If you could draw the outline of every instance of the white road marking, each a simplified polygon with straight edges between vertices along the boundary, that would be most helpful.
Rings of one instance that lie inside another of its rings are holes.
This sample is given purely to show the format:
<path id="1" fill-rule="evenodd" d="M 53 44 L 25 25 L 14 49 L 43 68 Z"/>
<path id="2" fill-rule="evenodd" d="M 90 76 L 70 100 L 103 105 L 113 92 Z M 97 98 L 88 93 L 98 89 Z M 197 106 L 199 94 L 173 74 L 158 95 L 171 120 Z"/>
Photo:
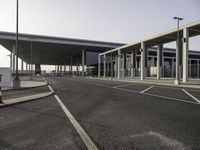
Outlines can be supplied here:
<path id="1" fill-rule="evenodd" d="M 141 94 L 143 94 L 156 97 L 167 99 L 181 102 L 188 103 L 192 104 L 199 105 L 199 103 L 189 101 L 176 98 L 169 97 L 165 96 L 158 95 L 149 93 L 141 93 L 137 91 L 127 89 L 117 88 L 113 88 L 113 87 L 101 84 L 98 84 L 90 82 L 83 81 L 77 80 L 79 81 L 75 80 L 68 79 L 66 80 L 71 80 L 72 81 L 84 83 L 94 85 L 105 87 L 119 90 L 129 92 Z"/>
<path id="2" fill-rule="evenodd" d="M 143 93 L 153 88 L 154 86 L 153 85 L 149 87 L 150 88 L 145 89 L 139 93 Z"/>
<path id="3" fill-rule="evenodd" d="M 62 108 L 65 113 L 69 119 L 70 121 L 73 125 L 76 130 L 85 144 L 89 150 L 98 150 L 98 149 L 95 144 L 94 144 L 90 138 L 79 124 L 72 115 L 66 107 L 62 102 L 58 96 L 56 95 L 54 95 L 54 96 Z"/>
<path id="4" fill-rule="evenodd" d="M 178 101 L 186 103 L 196 104 L 199 105 L 198 103 L 190 101 L 180 99 L 176 98 L 169 97 L 165 96 L 158 95 L 149 93 L 140 93 L 143 94 L 156 97 L 167 99 L 175 101 Z"/>
<path id="5" fill-rule="evenodd" d="M 50 85 L 48 85 L 48 89 L 49 88 L 51 92 L 55 92 L 54 91 Z"/>
<path id="6" fill-rule="evenodd" d="M 200 105 L 200 100 L 199 100 L 191 94 L 185 90 L 183 89 L 181 90 L 184 92 L 194 100 L 198 102 Z"/>
<path id="7" fill-rule="evenodd" d="M 144 138 L 145 140 L 145 141 L 143 145 L 144 148 L 148 147 L 148 149 L 150 145 L 162 145 L 162 146 L 167 148 L 167 149 L 169 148 L 175 150 L 173 149 L 179 150 L 183 150 L 190 149 L 190 148 L 186 146 L 182 143 L 174 139 L 172 139 L 160 134 L 160 133 L 152 131 L 148 131 L 148 132 L 141 133 L 132 135 L 130 135 L 130 137 L 133 141 L 137 140 L 138 141 L 143 141 Z"/>
<path id="8" fill-rule="evenodd" d="M 113 88 L 126 87 L 126 86 L 135 85 L 133 84 L 124 84 L 122 85 L 114 86 Z"/>

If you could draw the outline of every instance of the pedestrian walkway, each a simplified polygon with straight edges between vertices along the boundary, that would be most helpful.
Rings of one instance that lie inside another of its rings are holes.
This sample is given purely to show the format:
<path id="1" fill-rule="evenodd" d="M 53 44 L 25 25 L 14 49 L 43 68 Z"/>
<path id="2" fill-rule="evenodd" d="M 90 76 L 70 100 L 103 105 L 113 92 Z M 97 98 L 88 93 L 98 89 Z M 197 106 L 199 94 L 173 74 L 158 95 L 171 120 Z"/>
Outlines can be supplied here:
<path id="1" fill-rule="evenodd" d="M 30 77 L 26 76 L 22 76 L 24 77 L 20 77 L 21 83 L 21 89 L 30 88 L 43 86 L 47 85 L 47 83 L 45 79 L 41 76 L 42 77 L 37 77 L 37 76 L 30 80 Z M 9 87 L 3 87 L 2 89 L 3 91 L 8 90 L 12 90 L 15 88 Z"/>
<path id="2" fill-rule="evenodd" d="M 2 102 L 4 103 L 0 103 L 0 107 L 3 107 L 11 105 L 20 103 L 34 100 L 46 97 L 52 95 L 54 92 L 50 90 L 47 86 L 47 81 L 42 77 L 38 77 L 31 80 L 26 77 L 22 77 L 21 79 L 20 77 L 21 83 L 21 87 L 20 89 L 8 88 L 4 88 L 2 94 Z"/>

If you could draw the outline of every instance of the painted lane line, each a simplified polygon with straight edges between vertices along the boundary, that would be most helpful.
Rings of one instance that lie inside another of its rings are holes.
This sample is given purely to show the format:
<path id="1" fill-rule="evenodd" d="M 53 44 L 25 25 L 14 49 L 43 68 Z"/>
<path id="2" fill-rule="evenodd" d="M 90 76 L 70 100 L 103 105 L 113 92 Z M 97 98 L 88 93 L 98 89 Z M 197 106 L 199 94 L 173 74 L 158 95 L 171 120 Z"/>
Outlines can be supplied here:
<path id="1" fill-rule="evenodd" d="M 133 84 L 125 84 L 121 85 L 115 86 L 112 88 L 117 88 L 124 87 L 132 85 L 135 85 Z"/>
<path id="2" fill-rule="evenodd" d="M 54 91 L 50 85 L 48 85 L 48 89 L 49 88 L 51 92 L 55 92 Z"/>
<path id="3" fill-rule="evenodd" d="M 141 93 L 137 91 L 126 89 L 118 88 L 114 88 L 110 86 L 108 86 L 101 84 L 97 84 L 90 82 L 81 81 L 79 80 L 80 81 L 68 79 L 66 80 L 71 80 L 72 81 L 84 83 L 92 85 L 100 86 L 110 88 L 119 90 L 129 92 L 141 94 L 147 95 L 155 97 L 157 97 L 170 100 L 182 102 L 187 103 L 198 105 L 200 104 L 198 103 L 189 101 L 176 98 L 169 97 L 165 96 L 158 95 L 149 93 Z"/>
<path id="4" fill-rule="evenodd" d="M 154 86 L 153 85 L 149 87 L 150 88 L 145 89 L 139 93 L 143 93 L 153 88 Z"/>
<path id="5" fill-rule="evenodd" d="M 191 94 L 185 90 L 183 89 L 181 90 L 184 92 L 194 100 L 200 104 L 200 100 L 199 100 Z"/>
<path id="6" fill-rule="evenodd" d="M 58 102 L 65 113 L 76 130 L 85 144 L 89 150 L 98 150 L 98 149 L 95 144 L 94 144 L 90 138 L 79 124 L 72 115 L 63 103 L 60 98 L 56 95 L 54 95 L 54 96 Z"/>

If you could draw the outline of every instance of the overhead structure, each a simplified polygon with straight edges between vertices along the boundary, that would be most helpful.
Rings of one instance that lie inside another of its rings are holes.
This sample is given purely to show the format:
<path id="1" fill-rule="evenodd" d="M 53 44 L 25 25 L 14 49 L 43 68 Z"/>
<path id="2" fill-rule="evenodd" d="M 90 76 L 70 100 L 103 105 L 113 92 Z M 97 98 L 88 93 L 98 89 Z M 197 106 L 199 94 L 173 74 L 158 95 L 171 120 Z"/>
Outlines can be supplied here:
<path id="1" fill-rule="evenodd" d="M 117 56 L 118 58 L 117 62 L 115 62 L 116 67 L 118 68 L 114 71 L 117 72 L 117 77 L 120 78 L 122 73 L 124 69 L 124 66 L 121 67 L 121 63 L 123 62 L 122 57 L 122 55 L 126 53 L 132 56 L 128 58 L 130 59 L 134 58 L 132 51 L 139 51 L 140 55 L 140 60 L 139 71 L 140 69 L 139 75 L 141 80 L 144 80 L 147 75 L 148 61 L 148 49 L 157 46 L 157 61 L 157 79 L 160 79 L 162 73 L 161 72 L 161 68 L 163 64 L 162 55 L 163 57 L 163 44 L 170 43 L 170 42 L 179 41 L 178 39 L 177 41 L 177 28 L 175 28 L 163 33 L 147 38 L 144 39 L 140 41 L 121 46 L 118 47 L 99 54 L 99 64 L 100 62 L 101 56 L 106 57 L 107 57 L 107 55 L 113 54 Z M 178 43 L 180 48 L 180 54 L 176 52 L 176 55 L 180 55 L 180 61 L 176 63 L 180 65 L 181 65 L 183 69 L 182 70 L 182 74 L 180 74 L 180 77 L 182 77 L 184 83 L 188 81 L 188 64 L 189 38 L 192 37 L 200 35 L 200 20 L 195 22 L 186 25 L 180 26 L 179 31 L 180 43 Z M 135 70 L 133 61 L 131 61 L 131 66 L 132 70 Z M 181 72 L 181 68 L 179 71 Z"/>
<path id="2" fill-rule="evenodd" d="M 70 63 L 71 56 L 82 56 L 82 52 L 83 50 L 93 52 L 101 52 L 124 45 L 125 44 L 119 43 L 105 42 L 89 40 L 66 38 L 47 36 L 40 35 L 24 34 L 19 34 L 18 39 L 19 58 L 20 58 L 27 63 L 32 63 L 31 60 L 31 47 L 32 45 L 34 63 L 39 64 L 53 65 L 70 64 L 71 62 Z M 15 33 L 7 32 L 0 32 L 0 44 L 10 51 L 12 52 L 14 47 L 15 47 L 15 41 L 16 35 Z M 83 57 L 79 57 L 80 61 Z M 75 61 L 73 61 L 73 64 L 75 64 Z"/>

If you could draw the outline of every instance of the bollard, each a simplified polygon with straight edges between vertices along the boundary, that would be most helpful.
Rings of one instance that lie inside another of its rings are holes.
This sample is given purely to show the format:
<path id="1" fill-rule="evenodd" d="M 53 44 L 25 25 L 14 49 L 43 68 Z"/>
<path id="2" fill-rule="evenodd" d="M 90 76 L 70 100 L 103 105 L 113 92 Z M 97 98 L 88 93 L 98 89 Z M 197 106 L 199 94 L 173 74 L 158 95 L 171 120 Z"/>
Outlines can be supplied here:
<path id="1" fill-rule="evenodd" d="M 2 101 L 2 86 L 1 88 L 2 84 L 1 79 L 2 75 L 0 73 L 0 103 L 4 103 Z"/>

